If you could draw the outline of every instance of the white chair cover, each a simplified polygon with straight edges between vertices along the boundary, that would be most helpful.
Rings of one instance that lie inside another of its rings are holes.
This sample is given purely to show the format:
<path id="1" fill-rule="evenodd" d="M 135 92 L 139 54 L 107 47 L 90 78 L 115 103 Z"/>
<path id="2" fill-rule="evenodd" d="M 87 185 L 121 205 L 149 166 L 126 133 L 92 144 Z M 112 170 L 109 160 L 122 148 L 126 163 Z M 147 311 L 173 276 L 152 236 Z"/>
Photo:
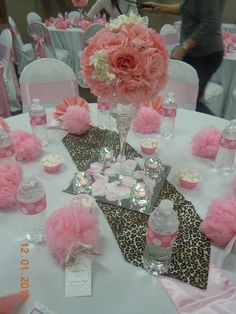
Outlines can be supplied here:
<path id="1" fill-rule="evenodd" d="M 176 100 L 178 107 L 186 109 L 195 110 L 196 108 L 196 104 L 199 86 L 199 81 L 197 73 L 195 69 L 190 65 L 182 61 L 174 60 L 169 60 L 168 73 L 168 81 L 166 87 L 158 94 L 165 98 L 168 92 L 174 92 Z"/>
<path id="2" fill-rule="evenodd" d="M 32 98 L 39 98 L 47 107 L 51 107 L 57 105 L 64 97 L 77 96 L 79 95 L 78 87 L 76 81 L 76 77 L 74 73 L 70 67 L 63 62 L 54 58 L 43 58 L 34 61 L 26 67 L 21 74 L 20 79 L 20 86 L 24 111 L 28 111 L 29 106 L 32 102 Z"/>
<path id="3" fill-rule="evenodd" d="M 24 67 L 28 64 L 34 60 L 34 54 L 32 46 L 30 43 L 24 44 L 23 43 L 21 36 L 14 20 L 9 15 L 8 20 L 8 21 L 10 25 L 10 29 L 12 34 L 13 40 L 13 44 L 14 52 L 15 62 L 18 66 L 18 70 L 20 74 L 21 73 Z"/>
<path id="4" fill-rule="evenodd" d="M 4 29 L 0 35 L 0 59 L 2 62 L 4 67 L 4 71 L 3 75 L 5 82 L 9 101 L 10 109 L 11 112 L 15 112 L 21 110 L 21 106 L 20 104 L 21 98 L 20 94 L 19 83 L 16 75 L 15 68 L 12 61 L 12 50 L 13 52 L 12 43 L 12 35 L 9 29 Z"/>
<path id="5" fill-rule="evenodd" d="M 58 49 L 54 48 L 53 38 L 52 38 L 51 34 L 47 28 L 44 24 L 40 22 L 34 21 L 29 25 L 28 30 L 29 34 L 31 37 L 35 53 L 37 59 L 46 57 L 47 58 L 56 58 L 64 62 L 68 65 L 71 66 L 71 59 L 68 51 L 64 49 Z"/>
<path id="6" fill-rule="evenodd" d="M 78 53 L 79 65 L 78 69 L 78 73 L 76 73 L 77 80 L 77 84 L 78 83 L 80 87 L 85 88 L 89 88 L 89 86 L 85 83 L 81 77 L 81 72 L 80 74 L 81 69 L 81 65 L 80 63 L 82 51 L 79 51 Z"/>
<path id="7" fill-rule="evenodd" d="M 32 22 L 37 21 L 41 22 L 42 20 L 42 19 L 38 13 L 34 12 L 30 12 L 27 14 L 26 21 L 27 19 L 27 23 L 29 26 Z"/>
<path id="8" fill-rule="evenodd" d="M 170 24 L 166 24 L 161 27 L 160 34 L 161 35 L 166 46 L 168 50 L 169 54 L 171 54 L 171 52 L 178 44 L 179 46 L 179 41 L 177 32 L 175 28 L 175 27 Z"/>
<path id="9" fill-rule="evenodd" d="M 97 32 L 105 27 L 103 24 L 95 23 L 88 26 L 88 27 L 84 32 L 84 45 L 86 46 L 88 42 L 89 39 L 94 36 Z"/>
<path id="10" fill-rule="evenodd" d="M 224 90 L 222 86 L 216 83 L 210 81 L 207 85 L 204 92 L 204 98 L 206 106 L 214 113 L 215 116 L 222 117 L 223 111 L 222 113 L 223 107 L 223 98 Z"/>
<path id="11" fill-rule="evenodd" d="M 226 109 L 225 116 L 225 118 L 229 120 L 236 119 L 236 89 L 235 89 L 232 94 L 230 100 L 229 104 Z"/>
<path id="12" fill-rule="evenodd" d="M 81 13 L 78 11 L 72 11 L 68 13 L 68 18 L 69 20 L 77 17 L 81 17 Z"/>
<path id="13" fill-rule="evenodd" d="M 7 90 L 4 78 L 4 65 L 0 60 L 0 116 L 5 118 L 9 116 L 10 116 L 10 108 L 9 101 L 8 97 Z"/>

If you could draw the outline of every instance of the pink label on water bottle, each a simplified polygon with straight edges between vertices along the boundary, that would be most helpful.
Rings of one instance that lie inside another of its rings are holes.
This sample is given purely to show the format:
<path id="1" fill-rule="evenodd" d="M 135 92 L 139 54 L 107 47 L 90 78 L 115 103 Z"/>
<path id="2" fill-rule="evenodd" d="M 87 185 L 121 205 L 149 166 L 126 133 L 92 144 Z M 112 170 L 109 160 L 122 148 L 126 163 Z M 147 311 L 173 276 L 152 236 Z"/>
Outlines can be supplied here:
<path id="1" fill-rule="evenodd" d="M 97 103 L 97 109 L 100 110 L 110 110 L 111 108 L 111 102 L 109 101 L 103 100 L 99 100 Z"/>
<path id="2" fill-rule="evenodd" d="M 147 234 L 146 239 L 149 244 L 151 244 L 156 247 L 161 248 L 168 248 L 172 246 L 176 240 L 177 232 L 170 234 L 166 235 L 160 234 L 151 230 L 149 226 L 147 228 Z"/>
<path id="3" fill-rule="evenodd" d="M 176 108 L 165 108 L 164 106 L 163 111 L 163 116 L 173 118 L 177 117 L 176 116 L 177 112 Z"/>
<path id="4" fill-rule="evenodd" d="M 43 125 L 47 123 L 47 121 L 46 114 L 39 116 L 34 116 L 30 115 L 30 121 L 31 125 Z"/>
<path id="5" fill-rule="evenodd" d="M 26 215 L 33 215 L 38 214 L 45 210 L 46 208 L 46 196 L 43 197 L 43 198 L 35 202 L 31 203 L 29 203 L 19 202 L 19 208 L 22 213 Z"/>
<path id="6" fill-rule="evenodd" d="M 223 137 L 221 137 L 220 142 L 220 146 L 225 147 L 223 148 L 229 149 L 236 150 L 236 141 L 234 140 L 230 140 L 226 139 Z"/>
<path id="7" fill-rule="evenodd" d="M 10 146 L 0 148 L 0 158 L 6 158 L 10 157 L 14 155 L 14 147 L 12 143 Z"/>

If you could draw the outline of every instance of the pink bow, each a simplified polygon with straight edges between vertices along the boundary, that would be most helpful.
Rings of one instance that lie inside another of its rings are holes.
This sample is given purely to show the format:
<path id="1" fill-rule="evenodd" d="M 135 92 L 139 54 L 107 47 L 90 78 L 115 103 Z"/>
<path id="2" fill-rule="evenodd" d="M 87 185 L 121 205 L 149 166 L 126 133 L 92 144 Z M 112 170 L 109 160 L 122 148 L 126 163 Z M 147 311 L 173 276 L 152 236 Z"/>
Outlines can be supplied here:
<path id="1" fill-rule="evenodd" d="M 31 35 L 33 42 L 34 40 L 35 46 L 36 56 L 37 60 L 39 58 L 44 58 L 45 56 L 45 52 L 44 47 L 45 49 L 45 43 L 51 44 L 52 42 L 51 37 L 47 35 L 41 34 L 33 34 Z"/>

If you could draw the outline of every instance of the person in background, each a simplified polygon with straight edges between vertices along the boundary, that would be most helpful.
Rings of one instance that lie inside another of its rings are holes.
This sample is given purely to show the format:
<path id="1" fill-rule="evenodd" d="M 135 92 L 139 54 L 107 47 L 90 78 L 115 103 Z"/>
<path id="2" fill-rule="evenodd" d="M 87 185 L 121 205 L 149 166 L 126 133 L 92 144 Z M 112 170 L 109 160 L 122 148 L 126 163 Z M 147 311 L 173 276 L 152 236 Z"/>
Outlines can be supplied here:
<path id="1" fill-rule="evenodd" d="M 133 11 L 133 13 L 138 14 L 138 9 L 136 4 L 136 0 L 128 0 L 130 1 L 122 0 L 97 0 L 93 6 L 91 8 L 87 14 L 87 18 L 92 19 L 96 14 L 96 16 L 105 14 L 107 18 L 107 19 L 112 18 L 112 19 L 116 18 L 120 15 L 124 14 L 128 16 L 130 12 Z"/>
<path id="2" fill-rule="evenodd" d="M 142 9 L 148 12 L 173 14 L 176 15 L 182 15 L 180 42 L 179 46 L 175 47 L 171 54 L 171 58 L 186 62 L 195 68 L 198 74 L 199 80 L 199 89 L 196 110 L 207 113 L 211 113 L 204 104 L 203 96 L 205 88 L 212 75 L 219 67 L 222 61 L 224 53 L 224 49 L 221 31 L 221 23 L 222 15 L 224 10 L 225 0 L 186 0 L 179 4 L 163 4 L 152 2 L 143 2 Z"/>

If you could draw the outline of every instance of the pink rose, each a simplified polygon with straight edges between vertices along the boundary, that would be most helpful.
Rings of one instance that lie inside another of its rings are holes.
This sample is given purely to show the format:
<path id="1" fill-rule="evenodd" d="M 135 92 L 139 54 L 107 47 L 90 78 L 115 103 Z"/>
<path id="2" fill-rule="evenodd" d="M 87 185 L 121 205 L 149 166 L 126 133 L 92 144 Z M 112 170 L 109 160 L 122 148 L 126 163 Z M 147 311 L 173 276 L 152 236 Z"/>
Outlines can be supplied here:
<path id="1" fill-rule="evenodd" d="M 134 47 L 125 47 L 127 48 L 118 49 L 109 54 L 109 64 L 111 69 L 116 75 L 119 74 L 126 76 L 132 75 L 132 77 L 135 76 L 139 76 L 144 70 L 145 66 L 141 57 L 140 53 L 138 49 Z"/>

